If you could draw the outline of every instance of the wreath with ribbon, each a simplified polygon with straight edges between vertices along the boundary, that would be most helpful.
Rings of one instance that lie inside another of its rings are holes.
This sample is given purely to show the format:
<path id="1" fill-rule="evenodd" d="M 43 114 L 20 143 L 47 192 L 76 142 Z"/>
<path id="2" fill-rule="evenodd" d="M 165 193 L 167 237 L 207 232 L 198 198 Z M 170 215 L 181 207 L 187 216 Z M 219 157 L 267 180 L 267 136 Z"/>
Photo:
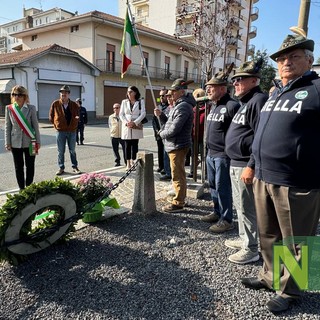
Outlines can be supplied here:
<path id="1" fill-rule="evenodd" d="M 70 217 L 75 216 L 77 212 L 82 212 L 85 205 L 85 199 L 79 190 L 79 186 L 61 178 L 56 178 L 55 180 L 45 181 L 31 185 L 17 194 L 12 195 L 8 194 L 6 203 L 0 209 L 0 261 L 5 260 L 12 264 L 17 264 L 26 258 L 25 254 L 30 254 L 41 250 L 49 246 L 56 241 L 68 239 L 70 232 L 74 230 L 74 221 Z M 71 222 L 65 223 L 69 218 Z"/>

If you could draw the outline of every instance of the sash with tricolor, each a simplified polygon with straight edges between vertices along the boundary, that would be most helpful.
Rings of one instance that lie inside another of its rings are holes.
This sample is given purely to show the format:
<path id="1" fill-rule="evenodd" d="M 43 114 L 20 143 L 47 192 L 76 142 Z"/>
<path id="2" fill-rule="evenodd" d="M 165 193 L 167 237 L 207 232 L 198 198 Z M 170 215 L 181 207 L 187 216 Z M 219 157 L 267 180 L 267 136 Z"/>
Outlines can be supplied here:
<path id="1" fill-rule="evenodd" d="M 20 127 L 23 131 L 31 140 L 31 142 L 29 146 L 29 151 L 30 155 L 34 155 L 38 154 L 38 149 L 34 130 L 22 112 L 17 103 L 14 103 L 8 106 L 13 116 Z"/>

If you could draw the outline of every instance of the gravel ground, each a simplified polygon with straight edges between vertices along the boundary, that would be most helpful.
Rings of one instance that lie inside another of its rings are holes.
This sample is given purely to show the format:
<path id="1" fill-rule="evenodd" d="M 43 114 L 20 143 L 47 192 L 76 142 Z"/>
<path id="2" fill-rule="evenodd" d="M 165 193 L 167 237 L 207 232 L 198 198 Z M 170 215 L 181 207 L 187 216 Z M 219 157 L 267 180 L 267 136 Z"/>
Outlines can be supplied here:
<path id="1" fill-rule="evenodd" d="M 215 235 L 209 232 L 207 223 L 199 221 L 199 217 L 208 213 L 211 206 L 207 192 L 202 200 L 188 199 L 188 206 L 184 212 L 172 214 L 157 213 L 153 215 L 126 214 L 78 230 L 67 244 L 56 245 L 36 254 L 31 255 L 27 261 L 16 267 L 7 264 L 0 266 L 0 319 L 12 320 L 37 319 L 166 319 L 238 319 L 320 319 L 320 303 L 319 294 L 307 292 L 296 306 L 280 316 L 273 316 L 264 306 L 273 293 L 266 291 L 255 291 L 244 288 L 238 279 L 243 276 L 255 276 L 261 266 L 262 262 L 242 266 L 229 263 L 226 258 L 234 251 L 223 246 L 225 239 L 236 237 L 237 229 L 221 235 Z M 166 202 L 158 200 L 157 205 L 159 209 Z"/>

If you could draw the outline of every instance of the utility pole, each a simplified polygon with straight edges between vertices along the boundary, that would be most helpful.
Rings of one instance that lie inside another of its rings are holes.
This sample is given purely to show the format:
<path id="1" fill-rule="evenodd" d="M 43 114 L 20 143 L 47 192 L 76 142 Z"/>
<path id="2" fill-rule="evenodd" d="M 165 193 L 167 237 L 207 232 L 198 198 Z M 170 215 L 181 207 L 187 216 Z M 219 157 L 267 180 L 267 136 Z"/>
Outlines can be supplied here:
<path id="1" fill-rule="evenodd" d="M 308 30 L 308 21 L 309 17 L 310 5 L 311 0 L 301 0 L 300 5 L 299 17 L 298 22 L 298 27 L 302 28 L 306 33 L 307 36 Z"/>

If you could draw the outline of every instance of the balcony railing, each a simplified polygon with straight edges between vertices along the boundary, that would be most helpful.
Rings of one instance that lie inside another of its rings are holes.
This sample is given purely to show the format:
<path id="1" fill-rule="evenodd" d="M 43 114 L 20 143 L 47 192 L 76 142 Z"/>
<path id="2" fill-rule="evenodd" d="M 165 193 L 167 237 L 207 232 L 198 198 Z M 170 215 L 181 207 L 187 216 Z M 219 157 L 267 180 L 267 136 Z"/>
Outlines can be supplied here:
<path id="1" fill-rule="evenodd" d="M 238 39 L 235 37 L 228 37 L 226 43 L 227 47 L 230 49 L 237 49 L 238 45 Z"/>
<path id="2" fill-rule="evenodd" d="M 228 23 L 231 28 L 239 29 L 240 27 L 240 18 L 237 16 L 233 16 L 229 19 Z"/>
<path id="3" fill-rule="evenodd" d="M 250 31 L 248 35 L 250 39 L 255 38 L 257 34 L 257 28 L 256 26 L 252 26 L 250 29 Z"/>
<path id="4" fill-rule="evenodd" d="M 155 67 L 149 66 L 148 70 L 150 77 L 156 79 L 168 79 L 173 80 L 179 78 L 185 78 L 186 74 L 182 71 L 172 70 L 167 71 L 166 69 L 162 68 Z M 121 61 L 117 61 L 112 65 L 107 64 L 107 59 L 96 59 L 96 66 L 103 72 L 111 74 L 117 74 L 117 75 L 121 73 L 121 67 L 122 63 Z M 132 63 L 129 68 L 126 74 L 133 76 L 139 76 L 146 77 L 146 71 L 140 64 L 136 64 Z M 191 79 L 198 83 L 199 81 L 197 74 L 193 73 L 188 73 L 186 78 Z"/>
<path id="5" fill-rule="evenodd" d="M 197 6 L 193 5 L 185 5 L 181 6 L 178 6 L 176 9 L 176 16 L 187 15 L 194 13 L 199 11 L 199 8 Z"/>
<path id="6" fill-rule="evenodd" d="M 252 56 L 255 54 L 255 45 L 251 45 L 253 44 L 249 45 L 248 44 L 247 55 Z"/>
<path id="7" fill-rule="evenodd" d="M 229 0 L 228 3 L 230 6 L 233 6 L 237 8 L 243 8 L 242 3 L 242 1 L 240 0 Z"/>
<path id="8" fill-rule="evenodd" d="M 258 19 L 259 15 L 259 9 L 257 7 L 253 7 L 251 11 L 251 15 L 250 18 L 251 16 L 251 21 L 254 21 Z"/>

